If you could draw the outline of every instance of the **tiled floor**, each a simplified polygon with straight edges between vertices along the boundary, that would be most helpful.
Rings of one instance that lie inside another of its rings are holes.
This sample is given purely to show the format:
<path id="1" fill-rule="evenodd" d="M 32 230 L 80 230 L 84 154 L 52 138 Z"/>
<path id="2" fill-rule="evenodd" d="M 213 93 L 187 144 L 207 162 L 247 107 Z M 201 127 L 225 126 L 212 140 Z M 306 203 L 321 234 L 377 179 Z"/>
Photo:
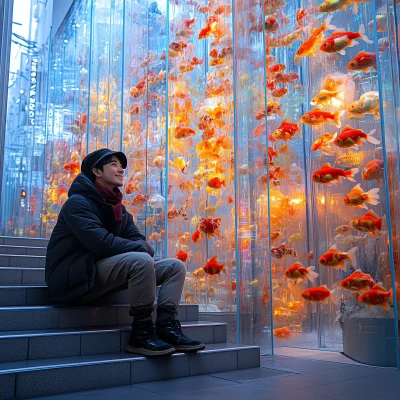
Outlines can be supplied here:
<path id="1" fill-rule="evenodd" d="M 322 352 L 307 351 L 296 354 L 297 358 L 279 355 L 272 357 L 263 357 L 260 368 L 179 379 L 174 380 L 148 383 L 72 394 L 47 397 L 43 398 L 49 400 L 101 399 L 176 400 L 220 400 L 224 399 L 235 400 L 370 400 L 400 400 L 400 372 L 394 369 L 363 366 L 354 362 L 347 363 L 345 358 L 339 354 L 328 361 L 324 360 Z"/>

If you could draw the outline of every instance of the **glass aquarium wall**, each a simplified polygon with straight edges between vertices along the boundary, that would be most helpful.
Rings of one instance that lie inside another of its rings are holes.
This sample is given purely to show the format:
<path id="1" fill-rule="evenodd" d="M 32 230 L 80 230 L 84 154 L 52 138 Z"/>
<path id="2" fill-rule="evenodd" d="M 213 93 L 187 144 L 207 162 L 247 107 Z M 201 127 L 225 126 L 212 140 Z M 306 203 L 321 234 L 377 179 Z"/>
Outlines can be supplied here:
<path id="1" fill-rule="evenodd" d="M 187 1 L 76 0 L 52 43 L 48 92 L 43 201 L 36 195 L 35 220 L 25 224 L 29 230 L 9 229 L 7 234 L 50 236 L 69 187 L 87 153 L 104 146 L 127 153 L 128 160 L 123 202 L 156 252 L 156 257 L 176 257 L 187 265 L 187 277 L 181 301 L 200 305 L 201 319 L 228 322 L 228 340 L 261 345 L 263 353 L 291 354 L 294 348 L 339 351 L 363 363 L 394 367 L 398 356 L 399 240 L 399 212 L 398 208 L 400 143 L 398 138 L 399 74 L 398 0 L 357 1 L 303 0 L 290 1 Z M 38 219 L 39 230 L 31 228 Z"/>
<path id="2" fill-rule="evenodd" d="M 41 237 L 41 214 L 43 203 L 43 191 L 46 127 L 48 99 L 48 72 L 52 7 L 52 2 L 42 2 L 35 0 L 14 0 L 14 8 L 10 54 L 6 122 L 4 144 L 4 163 L 1 192 L 0 227 L 0 235 L 36 237 Z M 20 14 L 21 9 L 26 9 L 25 13 Z"/>
<path id="3" fill-rule="evenodd" d="M 399 177 L 399 158 L 400 150 L 398 121 L 400 106 L 400 83 L 399 79 L 400 53 L 399 31 L 400 2 L 395 0 L 384 1 L 377 0 L 375 4 L 376 16 L 370 23 L 374 25 L 374 40 L 376 50 L 379 54 L 379 62 L 377 66 L 377 70 L 381 92 L 381 119 L 383 135 L 382 136 L 382 152 L 381 157 L 385 164 L 385 190 L 388 194 L 387 201 L 388 212 L 386 218 L 388 235 L 392 238 L 389 242 L 389 264 L 386 268 L 387 286 L 391 288 L 393 295 L 392 301 L 394 314 L 399 316 L 400 294 L 399 286 L 400 280 L 399 250 L 400 238 L 399 234 L 400 224 L 400 211 L 397 197 L 400 192 Z M 395 333 L 399 339 L 399 327 L 398 322 L 395 326 Z M 398 366 L 400 366 L 400 361 L 398 357 Z"/>
<path id="4" fill-rule="evenodd" d="M 49 102 L 48 107 L 44 199 L 42 218 L 42 237 L 49 237 L 55 225 L 59 211 L 68 197 L 68 190 L 73 180 L 80 171 L 80 165 L 82 160 L 87 153 L 87 144 L 89 136 L 87 132 L 89 126 L 93 129 L 94 124 L 89 124 L 90 114 L 89 103 L 90 105 L 89 93 L 91 69 L 90 67 L 92 54 L 90 50 L 91 46 L 92 30 L 91 18 L 93 10 L 90 2 L 75 2 L 56 35 L 52 44 L 49 79 Z"/>
<path id="5" fill-rule="evenodd" d="M 271 16 L 265 20 L 267 56 L 268 95 L 277 102 L 282 115 L 276 120 L 268 119 L 268 139 L 279 154 L 278 146 L 291 153 L 289 167 L 279 159 L 274 162 L 285 173 L 280 191 L 286 204 L 294 207 L 286 222 L 282 217 L 277 220 L 283 225 L 275 228 L 273 214 L 269 220 L 272 235 L 278 238 L 278 244 L 270 249 L 275 265 L 280 265 L 272 272 L 273 282 L 274 336 L 283 348 L 275 350 L 281 354 L 290 353 L 289 347 L 341 351 L 359 361 L 377 365 L 396 365 L 397 345 L 397 325 L 394 260 L 391 208 L 396 204 L 389 198 L 395 189 L 388 168 L 388 144 L 385 140 L 394 120 L 385 122 L 384 113 L 389 112 L 393 89 L 392 64 L 385 61 L 387 18 L 394 10 L 385 10 L 389 5 L 372 2 L 333 2 L 329 1 L 290 2 L 270 10 Z M 275 177 L 270 172 L 271 212 Z M 397 149 L 393 148 L 393 158 L 397 161 Z M 294 303 L 298 311 L 289 310 Z"/>
<path id="6" fill-rule="evenodd" d="M 234 66 L 235 100 L 234 114 L 235 118 L 235 204 L 236 226 L 231 226 L 237 238 L 237 315 L 238 339 L 243 343 L 252 343 L 261 345 L 264 352 L 268 353 L 272 352 L 271 311 L 271 266 L 269 217 L 273 215 L 274 201 L 269 202 L 269 194 L 275 195 L 276 187 L 269 187 L 268 175 L 274 173 L 274 163 L 278 155 L 267 142 L 267 108 L 271 104 L 267 97 L 265 60 L 266 46 L 264 34 L 264 10 L 261 3 L 251 1 L 235 2 L 233 19 L 234 39 L 234 57 L 236 61 Z"/>

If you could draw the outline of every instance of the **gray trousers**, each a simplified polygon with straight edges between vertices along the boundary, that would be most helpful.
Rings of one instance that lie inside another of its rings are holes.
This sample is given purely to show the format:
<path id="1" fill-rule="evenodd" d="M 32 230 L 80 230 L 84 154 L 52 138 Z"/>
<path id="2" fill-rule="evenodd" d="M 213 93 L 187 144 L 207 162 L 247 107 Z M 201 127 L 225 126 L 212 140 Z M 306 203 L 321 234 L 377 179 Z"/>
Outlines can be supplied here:
<path id="1" fill-rule="evenodd" d="M 138 252 L 129 252 L 100 260 L 96 263 L 97 269 L 97 273 L 94 286 L 85 296 L 79 299 L 78 303 L 82 304 L 89 303 L 108 292 L 115 292 L 121 290 L 128 289 L 131 307 L 130 314 L 135 315 L 135 309 L 152 307 L 155 301 L 156 287 L 161 285 L 156 306 L 178 307 L 182 292 L 186 273 L 186 269 L 184 263 L 177 259 L 166 259 L 155 262 L 151 256 L 146 253 Z"/>

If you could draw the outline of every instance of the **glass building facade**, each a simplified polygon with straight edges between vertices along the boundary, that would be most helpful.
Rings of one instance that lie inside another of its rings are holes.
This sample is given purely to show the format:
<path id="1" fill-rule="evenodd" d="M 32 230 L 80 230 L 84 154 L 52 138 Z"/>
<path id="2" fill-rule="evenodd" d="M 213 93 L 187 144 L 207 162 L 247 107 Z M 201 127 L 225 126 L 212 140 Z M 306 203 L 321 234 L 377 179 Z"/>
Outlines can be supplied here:
<path id="1" fill-rule="evenodd" d="M 399 324 L 398 320 L 400 217 L 398 197 L 400 152 L 398 128 L 399 108 L 399 1 L 391 0 L 336 2 L 316 0 L 214 1 L 188 1 L 76 0 L 52 40 L 49 35 L 38 44 L 36 29 L 31 34 L 36 47 L 21 58 L 20 72 L 9 90 L 3 174 L 0 229 L 3 236 L 49 237 L 83 158 L 91 151 L 104 147 L 124 151 L 128 158 L 123 202 L 159 257 L 177 257 L 186 263 L 188 272 L 182 302 L 199 304 L 203 319 L 228 321 L 230 340 L 260 345 L 264 354 L 290 354 L 290 348 L 341 351 L 358 361 L 381 366 L 399 366 Z M 44 7 L 32 0 L 32 11 Z"/>

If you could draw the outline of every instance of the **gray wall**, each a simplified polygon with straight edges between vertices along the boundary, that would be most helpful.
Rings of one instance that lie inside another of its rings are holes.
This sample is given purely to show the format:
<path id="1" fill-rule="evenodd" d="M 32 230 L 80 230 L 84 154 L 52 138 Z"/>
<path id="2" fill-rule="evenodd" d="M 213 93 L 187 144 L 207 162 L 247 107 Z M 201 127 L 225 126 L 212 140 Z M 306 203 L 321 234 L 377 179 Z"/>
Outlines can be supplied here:
<path id="1" fill-rule="evenodd" d="M 74 0 L 53 0 L 53 8 L 52 29 L 52 37 L 55 37 L 54 36 L 61 24 L 64 18 L 72 4 L 73 4 Z"/>

